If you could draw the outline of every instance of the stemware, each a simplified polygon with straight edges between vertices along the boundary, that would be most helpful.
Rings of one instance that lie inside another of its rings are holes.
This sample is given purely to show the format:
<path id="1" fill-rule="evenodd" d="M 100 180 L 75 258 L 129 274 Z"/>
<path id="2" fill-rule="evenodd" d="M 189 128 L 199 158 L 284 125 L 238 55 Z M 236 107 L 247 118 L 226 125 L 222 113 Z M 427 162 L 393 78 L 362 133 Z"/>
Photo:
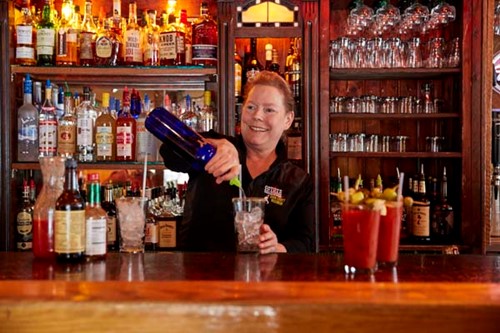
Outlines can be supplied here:
<path id="1" fill-rule="evenodd" d="M 454 21 L 456 17 L 456 8 L 445 1 L 443 0 L 438 3 L 435 7 L 433 7 L 430 14 L 431 20 L 435 20 L 437 23 L 445 25 L 446 24 Z"/>
<path id="2" fill-rule="evenodd" d="M 351 10 L 348 16 L 348 29 L 359 30 L 363 30 L 371 25 L 373 21 L 374 14 L 374 10 L 370 7 L 364 4 L 363 0 L 356 0 L 355 4 L 355 8 Z"/>
<path id="3" fill-rule="evenodd" d="M 400 10 L 396 7 L 392 5 L 385 0 L 381 0 L 381 7 L 376 10 L 375 15 L 375 29 L 376 33 L 380 35 L 384 32 L 389 30 L 396 26 L 401 19 Z"/>
<path id="4" fill-rule="evenodd" d="M 429 18 L 430 13 L 428 7 L 421 4 L 416 0 L 412 5 L 405 9 L 403 16 L 403 20 L 406 21 L 405 24 L 415 30 L 420 28 Z"/>

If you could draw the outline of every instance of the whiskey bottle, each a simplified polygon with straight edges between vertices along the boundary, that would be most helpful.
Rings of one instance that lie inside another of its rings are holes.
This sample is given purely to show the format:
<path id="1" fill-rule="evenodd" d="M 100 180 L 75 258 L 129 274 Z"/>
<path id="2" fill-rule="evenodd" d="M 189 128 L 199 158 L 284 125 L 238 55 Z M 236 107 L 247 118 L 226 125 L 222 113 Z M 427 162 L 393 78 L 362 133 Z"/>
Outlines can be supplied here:
<path id="1" fill-rule="evenodd" d="M 54 66 L 55 35 L 55 24 L 52 19 L 52 16 L 50 4 L 50 0 L 45 0 L 42 12 L 42 16 L 38 24 L 37 31 L 36 45 L 37 49 L 37 62 L 38 66 Z"/>
<path id="2" fill-rule="evenodd" d="M 15 53 L 15 62 L 19 65 L 32 66 L 36 65 L 35 51 L 36 29 L 30 8 L 30 0 L 23 0 L 22 3 L 21 14 L 15 24 L 15 40 L 16 44 Z"/>
<path id="3" fill-rule="evenodd" d="M 245 82 L 247 83 L 253 80 L 253 79 L 263 68 L 257 57 L 257 39 L 252 37 L 251 42 L 251 49 L 250 54 L 246 63 L 245 62 L 244 70 Z"/>
<path id="4" fill-rule="evenodd" d="M 159 55 L 159 37 L 160 29 L 156 23 L 156 10 L 148 10 L 146 18 L 147 22 L 147 25 L 143 33 L 143 62 L 144 66 L 160 66 Z"/>
<path id="5" fill-rule="evenodd" d="M 98 173 L 88 174 L 88 204 L 85 209 L 85 223 L 86 227 L 85 236 L 86 240 L 85 251 L 85 256 L 92 259 L 102 259 L 105 257 L 107 250 L 107 243 L 106 239 L 107 235 L 107 213 L 101 206 L 101 202 L 100 198 L 101 192 Z"/>
<path id="6" fill-rule="evenodd" d="M 76 117 L 74 113 L 74 101 L 71 92 L 67 91 L 64 97 L 64 115 L 60 119 L 58 123 L 58 132 L 57 151 L 60 156 L 69 157 L 74 157 L 76 153 L 76 127 L 77 121 Z"/>
<path id="7" fill-rule="evenodd" d="M 97 29 L 95 47 L 95 66 L 110 66 L 113 52 L 113 45 L 111 33 L 110 29 L 110 22 L 104 18 L 99 18 L 100 24 Z"/>
<path id="8" fill-rule="evenodd" d="M 62 15 L 57 32 L 56 43 L 56 65 L 63 65 L 70 66 L 77 65 L 78 50 L 77 43 L 79 43 L 77 33 L 72 24 L 73 14 L 73 5 L 71 0 L 65 0 L 62 5 Z"/>
<path id="9" fill-rule="evenodd" d="M 39 116 L 39 156 L 55 156 L 57 147 L 57 120 L 56 116 L 55 109 L 51 102 L 52 88 L 50 80 L 46 80 L 45 96 L 45 100 L 41 108 Z"/>
<path id="10" fill-rule="evenodd" d="M 187 20 L 187 10 L 185 9 L 181 9 L 180 20 L 180 24 L 183 28 L 185 33 L 184 40 L 185 57 L 185 61 L 184 64 L 187 65 L 192 65 L 192 27 L 191 23 Z"/>
<path id="11" fill-rule="evenodd" d="M 441 183 L 441 191 L 440 198 L 434 209 L 435 223 L 433 226 L 433 237 L 435 241 L 443 244 L 447 244 L 453 241 L 454 231 L 454 211 L 453 207 L 449 204 L 448 199 L 448 189 L 447 182 L 446 167 L 444 167 L 443 172 Z"/>
<path id="12" fill-rule="evenodd" d="M 135 154 L 136 142 L 135 144 L 136 136 L 136 122 L 130 113 L 130 95 L 127 87 L 124 88 L 123 95 L 123 108 L 116 121 L 116 161 L 134 161 L 136 153 Z"/>
<path id="13" fill-rule="evenodd" d="M 415 191 L 414 199 L 412 209 L 412 232 L 413 240 L 417 243 L 428 243 L 431 241 L 430 226 L 430 202 L 426 194 L 426 184 L 423 164 L 421 164 L 421 169 L 420 173 L 418 177 L 418 186 Z"/>
<path id="14" fill-rule="evenodd" d="M 124 64 L 124 51 L 123 32 L 121 12 L 121 0 L 113 0 L 113 13 L 110 25 L 109 34 L 111 41 L 111 55 L 108 64 L 110 66 L 118 66 Z"/>
<path id="15" fill-rule="evenodd" d="M 111 115 L 109 109 L 110 97 L 109 93 L 102 93 L 102 112 L 96 120 L 95 125 L 96 161 L 114 161 L 116 157 L 116 146 L 114 141 L 116 133 L 116 120 Z"/>
<path id="16" fill-rule="evenodd" d="M 107 215 L 107 251 L 114 251 L 118 250 L 118 233 L 116 219 L 116 208 L 114 200 L 114 189 L 112 184 L 106 184 L 104 190 L 104 195 L 103 200 L 101 206 L 106 211 Z"/>
<path id="17" fill-rule="evenodd" d="M 94 22 L 92 15 L 92 4 L 91 0 L 86 0 L 85 5 L 85 11 L 83 21 L 81 26 L 80 39 L 80 66 L 95 66 L 95 47 L 97 28 Z"/>
<path id="18" fill-rule="evenodd" d="M 33 83 L 29 74 L 27 74 L 25 78 L 23 86 L 24 88 L 24 104 L 19 108 L 17 118 L 18 141 L 17 150 L 17 160 L 20 162 L 26 162 L 28 161 L 33 162 L 38 161 L 38 111 L 32 103 L 32 95 Z"/>
<path id="19" fill-rule="evenodd" d="M 141 66 L 143 63 L 143 55 L 141 47 L 142 47 L 141 34 L 140 28 L 137 22 L 137 6 L 136 2 L 131 2 L 129 5 L 129 18 L 125 33 L 124 35 L 125 53 L 124 61 L 126 66 Z"/>
<path id="20" fill-rule="evenodd" d="M 208 7 L 208 3 L 202 1 L 201 6 L 201 16 L 192 26 L 192 37 L 193 49 L 192 54 L 193 58 L 192 60 L 194 65 L 199 65 L 207 67 L 217 67 L 217 56 L 218 38 L 217 23 L 212 18 L 209 13 Z"/>
<path id="21" fill-rule="evenodd" d="M 298 165 L 302 165 L 303 154 L 302 153 L 302 134 L 300 126 L 300 120 L 295 119 L 293 123 L 293 127 L 287 131 L 286 138 L 287 154 L 287 158 L 291 161 Z"/>
<path id="22" fill-rule="evenodd" d="M 85 216 L 85 203 L 79 191 L 77 175 L 76 173 L 77 163 L 75 159 L 67 159 L 65 163 L 65 183 L 63 192 L 56 201 L 54 216 L 54 231 L 55 251 L 57 260 L 65 262 L 77 262 L 81 260 L 84 254 L 86 241 Z"/>
<path id="23" fill-rule="evenodd" d="M 22 197 L 22 203 L 16 217 L 16 249 L 19 251 L 26 251 L 32 249 L 33 229 L 33 203 L 30 199 L 30 187 L 26 178 L 23 180 Z"/>
<path id="24" fill-rule="evenodd" d="M 272 49 L 272 60 L 271 65 L 270 65 L 268 70 L 274 72 L 275 72 L 281 75 L 280 70 L 279 57 L 278 52 L 276 49 Z"/>

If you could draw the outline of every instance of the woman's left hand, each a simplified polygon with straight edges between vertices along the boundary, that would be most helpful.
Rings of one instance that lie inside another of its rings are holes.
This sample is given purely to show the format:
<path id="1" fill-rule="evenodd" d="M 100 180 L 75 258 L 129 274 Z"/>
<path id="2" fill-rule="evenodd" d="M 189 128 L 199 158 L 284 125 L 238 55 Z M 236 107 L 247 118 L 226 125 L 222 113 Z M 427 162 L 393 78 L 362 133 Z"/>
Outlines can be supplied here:
<path id="1" fill-rule="evenodd" d="M 275 253 L 283 253 L 287 252 L 285 247 L 279 243 L 276 234 L 272 230 L 269 225 L 263 224 L 260 228 L 260 232 L 259 239 L 260 241 L 259 246 L 260 250 L 260 254 Z"/>

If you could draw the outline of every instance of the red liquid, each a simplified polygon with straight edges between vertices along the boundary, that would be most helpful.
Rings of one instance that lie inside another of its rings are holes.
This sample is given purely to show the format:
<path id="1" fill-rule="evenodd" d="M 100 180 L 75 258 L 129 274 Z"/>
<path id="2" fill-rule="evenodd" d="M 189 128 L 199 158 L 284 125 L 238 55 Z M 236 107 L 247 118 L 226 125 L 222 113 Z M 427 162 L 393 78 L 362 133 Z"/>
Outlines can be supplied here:
<path id="1" fill-rule="evenodd" d="M 344 250 L 344 256 L 345 264 L 356 269 L 356 271 L 363 270 L 374 271 L 376 266 L 376 261 L 378 234 L 380 219 L 380 212 L 368 209 L 369 208 L 357 205 L 350 205 L 348 206 L 343 206 L 342 214 L 342 219 Z"/>
<path id="2" fill-rule="evenodd" d="M 37 219 L 34 219 L 33 224 L 33 253 L 36 258 L 51 259 L 55 259 L 54 244 L 54 236 L 53 221 Z"/>
<path id="3" fill-rule="evenodd" d="M 377 256 L 377 261 L 380 263 L 384 263 L 393 265 L 396 264 L 398 256 L 399 239 L 400 235 L 402 212 L 402 202 L 386 202 L 387 213 L 386 216 L 380 216 L 380 223 Z"/>

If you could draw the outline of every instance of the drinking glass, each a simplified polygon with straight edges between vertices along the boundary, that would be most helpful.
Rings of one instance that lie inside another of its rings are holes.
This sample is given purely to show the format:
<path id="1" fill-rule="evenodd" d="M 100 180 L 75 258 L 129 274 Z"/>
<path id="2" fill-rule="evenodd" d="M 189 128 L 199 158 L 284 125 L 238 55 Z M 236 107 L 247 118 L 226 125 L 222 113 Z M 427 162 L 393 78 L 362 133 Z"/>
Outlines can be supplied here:
<path id="1" fill-rule="evenodd" d="M 452 68 L 459 67 L 461 59 L 460 42 L 460 38 L 455 38 L 450 41 L 449 51 L 447 57 L 447 66 Z"/>
<path id="2" fill-rule="evenodd" d="M 359 272 L 373 274 L 376 269 L 376 260 L 378 239 L 380 219 L 380 211 L 364 204 L 360 204 L 342 203 L 342 223 L 343 235 L 344 255 L 345 269 L 346 273 L 350 273 L 354 274 Z"/>
<path id="3" fill-rule="evenodd" d="M 145 225 L 147 212 L 147 199 L 140 197 L 120 197 L 115 200 L 116 204 L 117 215 L 120 234 L 120 251 L 122 252 L 137 253 L 144 252 Z"/>
<path id="4" fill-rule="evenodd" d="M 440 68 L 444 67 L 446 61 L 445 57 L 444 46 L 444 38 L 434 38 L 429 41 L 429 54 L 427 60 L 427 67 L 432 68 Z"/>
<path id="5" fill-rule="evenodd" d="M 363 30 L 371 25 L 373 21 L 374 13 L 373 9 L 363 3 L 363 0 L 357 0 L 355 8 L 352 9 L 348 15 L 347 24 L 349 28 L 360 31 Z"/>
<path id="6" fill-rule="evenodd" d="M 435 20 L 438 24 L 445 25 L 449 23 L 454 21 L 456 17 L 456 8 L 445 1 L 440 1 L 436 6 L 432 8 L 430 15 L 430 20 Z"/>
<path id="7" fill-rule="evenodd" d="M 237 236 L 237 252 L 259 252 L 259 242 L 260 227 L 264 221 L 264 216 L 266 200 L 265 198 L 251 197 L 237 197 L 232 199 L 234 214 L 234 223 Z"/>
<path id="8" fill-rule="evenodd" d="M 405 67 L 412 68 L 418 68 L 422 67 L 422 54 L 420 44 L 420 38 L 416 37 L 414 37 L 409 40 L 406 45 L 407 45 L 405 55 Z"/>
<path id="9" fill-rule="evenodd" d="M 384 2 L 382 6 L 376 10 L 375 15 L 375 20 L 374 29 L 378 35 L 383 33 L 392 29 L 401 19 L 401 15 L 399 9 L 388 2 Z"/>
<path id="10" fill-rule="evenodd" d="M 412 5 L 405 9 L 403 16 L 403 20 L 405 25 L 412 30 L 419 30 L 422 26 L 428 19 L 430 14 L 428 7 L 421 4 L 416 0 Z"/>
<path id="11" fill-rule="evenodd" d="M 377 252 L 377 261 L 379 265 L 395 266 L 397 264 L 399 245 L 401 223 L 403 208 L 403 201 L 385 201 L 386 210 L 386 214 L 380 216 L 379 234 Z"/>

